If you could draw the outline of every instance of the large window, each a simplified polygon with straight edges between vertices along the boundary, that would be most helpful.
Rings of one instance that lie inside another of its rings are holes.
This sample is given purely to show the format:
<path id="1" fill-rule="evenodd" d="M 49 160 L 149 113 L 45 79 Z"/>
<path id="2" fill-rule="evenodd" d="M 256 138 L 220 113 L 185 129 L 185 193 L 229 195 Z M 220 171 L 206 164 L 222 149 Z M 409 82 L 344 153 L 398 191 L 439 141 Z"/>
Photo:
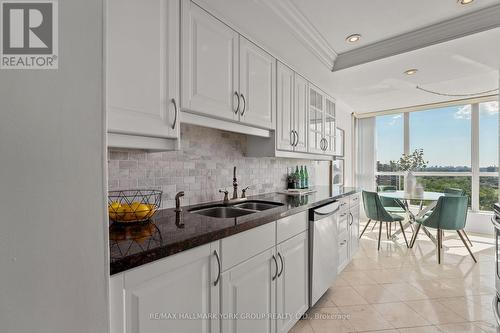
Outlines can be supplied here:
<path id="1" fill-rule="evenodd" d="M 376 179 L 377 185 L 392 185 L 399 189 L 404 189 L 404 172 L 398 171 L 393 162 L 398 160 L 403 152 L 410 153 L 417 149 L 424 149 L 424 160 L 428 161 L 427 167 L 415 172 L 418 181 L 426 191 L 442 192 L 447 188 L 461 188 L 469 198 L 469 207 L 475 211 L 491 211 L 494 203 L 499 201 L 498 155 L 499 147 L 499 111 L 498 100 L 473 104 L 455 106 L 376 117 L 376 152 L 377 162 Z"/>
<path id="2" fill-rule="evenodd" d="M 398 114 L 396 115 L 382 116 L 376 118 L 376 131 L 377 153 L 377 171 L 392 171 L 389 163 L 394 160 L 398 160 L 401 156 L 404 150 L 403 145 L 403 114 Z"/>
<path id="3" fill-rule="evenodd" d="M 423 149 L 425 154 L 424 158 L 429 161 L 427 168 L 420 171 L 437 172 L 458 172 L 471 171 L 471 128 L 470 105 L 463 106 L 443 108 L 410 113 L 409 117 L 410 151 L 417 149 Z"/>

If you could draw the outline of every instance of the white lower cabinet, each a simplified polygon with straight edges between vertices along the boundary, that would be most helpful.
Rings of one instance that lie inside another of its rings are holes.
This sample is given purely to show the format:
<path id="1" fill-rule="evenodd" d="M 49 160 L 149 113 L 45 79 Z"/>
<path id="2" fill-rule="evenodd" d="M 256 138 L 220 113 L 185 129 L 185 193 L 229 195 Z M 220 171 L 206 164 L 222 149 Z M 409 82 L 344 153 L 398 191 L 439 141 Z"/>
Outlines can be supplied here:
<path id="1" fill-rule="evenodd" d="M 110 323 L 111 333 L 154 333 L 158 332 L 237 333 L 263 333 L 288 332 L 308 309 L 308 250 L 307 211 L 223 239 L 219 241 L 204 245 L 131 270 L 113 275 L 110 279 Z"/>
<path id="2" fill-rule="evenodd" d="M 351 262 L 359 247 L 359 218 L 360 214 L 359 209 L 359 194 L 357 193 L 341 199 L 341 212 L 338 221 L 338 250 L 339 254 L 338 263 L 338 271 L 339 273 Z"/>
<path id="3" fill-rule="evenodd" d="M 214 285 L 218 275 L 218 267 L 214 252 L 219 253 L 218 242 L 214 242 L 167 258 L 117 275 L 112 276 L 110 289 L 111 307 L 111 332 L 138 333 L 173 332 L 204 332 L 208 333 L 220 331 L 218 320 L 210 320 L 210 313 L 218 313 L 220 294 L 219 285 Z M 193 321 L 193 316 L 201 316 Z"/>
<path id="4" fill-rule="evenodd" d="M 275 307 L 276 277 L 278 273 L 274 248 L 271 248 L 256 256 L 238 265 L 223 273 L 221 279 L 221 287 L 222 291 L 221 304 L 221 309 L 222 315 L 229 317 L 222 320 L 222 333 L 270 333 L 275 332 L 275 323 L 273 319 L 267 315 L 275 312 Z M 261 318 L 254 318 L 250 316 L 261 316 Z"/>
<path id="5" fill-rule="evenodd" d="M 308 233 L 306 231 L 282 243 L 278 244 L 277 249 L 277 254 L 280 265 L 280 270 L 277 277 L 277 325 L 277 332 L 288 332 L 308 309 Z"/>

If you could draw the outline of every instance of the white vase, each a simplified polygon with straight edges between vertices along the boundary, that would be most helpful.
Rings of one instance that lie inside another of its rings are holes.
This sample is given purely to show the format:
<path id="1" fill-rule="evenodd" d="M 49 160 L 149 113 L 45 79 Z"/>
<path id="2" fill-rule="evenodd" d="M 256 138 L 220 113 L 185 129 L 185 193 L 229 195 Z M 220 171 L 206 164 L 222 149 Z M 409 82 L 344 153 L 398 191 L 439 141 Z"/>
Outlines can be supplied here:
<path id="1" fill-rule="evenodd" d="M 416 186 L 417 184 L 417 180 L 415 176 L 412 171 L 408 171 L 405 176 L 405 192 L 409 194 L 414 194 L 415 192 Z"/>

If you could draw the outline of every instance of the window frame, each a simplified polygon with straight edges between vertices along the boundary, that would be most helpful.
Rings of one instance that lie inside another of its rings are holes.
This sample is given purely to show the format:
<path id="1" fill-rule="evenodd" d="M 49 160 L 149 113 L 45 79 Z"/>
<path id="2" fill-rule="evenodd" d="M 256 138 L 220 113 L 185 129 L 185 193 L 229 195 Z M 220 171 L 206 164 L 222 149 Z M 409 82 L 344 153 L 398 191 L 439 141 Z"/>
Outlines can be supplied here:
<path id="1" fill-rule="evenodd" d="M 454 105 L 471 105 L 471 167 L 471 171 L 465 172 L 414 172 L 414 176 L 454 176 L 471 177 L 471 191 L 472 195 L 471 202 L 471 212 L 492 212 L 488 211 L 480 210 L 479 200 L 480 190 L 480 177 L 500 177 L 500 167 L 499 163 L 500 157 L 500 153 L 497 151 L 497 162 L 498 172 L 488 172 L 480 171 L 479 142 L 480 129 L 479 116 L 479 104 L 486 102 L 499 101 L 498 96 L 485 99 L 468 101 L 464 100 L 460 103 Z M 396 114 L 403 114 L 403 146 L 405 155 L 410 153 L 410 112 L 428 111 L 442 107 L 437 105 L 434 107 L 422 108 L 407 111 L 401 110 L 397 112 L 390 112 Z M 404 177 L 405 172 L 379 172 L 375 165 L 375 176 L 400 176 Z M 500 129 L 500 113 L 499 115 L 499 127 Z M 380 116 L 388 114 L 383 112 Z M 500 190 L 498 200 L 500 203 Z M 499 141 L 500 143 L 500 134 Z"/>

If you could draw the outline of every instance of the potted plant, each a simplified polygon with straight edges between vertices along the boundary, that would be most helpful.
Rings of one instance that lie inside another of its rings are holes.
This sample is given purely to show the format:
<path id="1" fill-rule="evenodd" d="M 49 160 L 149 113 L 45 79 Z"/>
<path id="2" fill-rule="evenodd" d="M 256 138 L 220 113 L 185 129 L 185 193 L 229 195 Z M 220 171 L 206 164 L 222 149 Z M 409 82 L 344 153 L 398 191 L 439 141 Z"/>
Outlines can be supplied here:
<path id="1" fill-rule="evenodd" d="M 423 169 L 427 168 L 428 161 L 425 161 L 423 157 L 424 154 L 423 149 L 416 149 L 410 154 L 402 154 L 401 158 L 397 161 L 390 161 L 391 166 L 397 170 L 405 172 L 405 192 L 407 193 L 414 194 L 417 186 L 417 181 L 415 176 L 413 172 Z"/>

